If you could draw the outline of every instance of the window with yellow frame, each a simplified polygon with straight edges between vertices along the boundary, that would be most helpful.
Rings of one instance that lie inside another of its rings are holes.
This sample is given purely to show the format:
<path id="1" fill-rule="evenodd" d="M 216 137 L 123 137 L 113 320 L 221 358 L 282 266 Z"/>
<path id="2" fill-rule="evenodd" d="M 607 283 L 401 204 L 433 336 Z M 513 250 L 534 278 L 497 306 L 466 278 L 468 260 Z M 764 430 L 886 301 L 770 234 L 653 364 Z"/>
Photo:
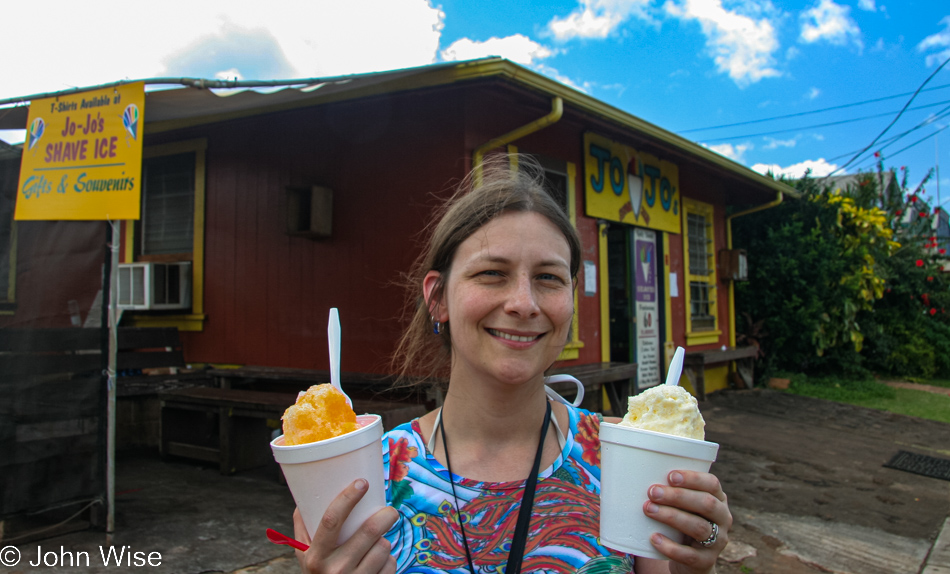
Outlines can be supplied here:
<path id="1" fill-rule="evenodd" d="M 576 165 L 571 162 L 566 162 L 539 155 L 532 155 L 544 169 L 545 188 L 564 208 L 572 225 L 576 228 Z M 558 357 L 559 361 L 573 360 L 579 358 L 579 350 L 584 347 L 584 343 L 579 339 L 578 290 L 575 286 L 574 301 L 574 309 L 570 337 L 562 352 Z M 508 145 L 508 152 L 513 161 L 512 169 L 517 169 L 517 147 Z"/>
<path id="2" fill-rule="evenodd" d="M 721 333 L 718 323 L 713 206 L 692 199 L 684 198 L 682 202 L 683 232 L 683 246 L 685 266 L 685 284 L 686 327 L 687 345 L 716 343 Z"/>
<path id="3" fill-rule="evenodd" d="M 135 313 L 129 318 L 135 327 L 175 327 L 184 331 L 201 331 L 204 323 L 203 304 L 204 223 L 205 213 L 205 151 L 208 143 L 204 138 L 146 147 L 143 151 L 143 190 L 141 219 L 137 222 L 125 222 L 125 262 L 152 261 L 158 262 L 191 261 L 192 282 L 191 287 L 192 312 L 180 314 L 153 314 Z"/>

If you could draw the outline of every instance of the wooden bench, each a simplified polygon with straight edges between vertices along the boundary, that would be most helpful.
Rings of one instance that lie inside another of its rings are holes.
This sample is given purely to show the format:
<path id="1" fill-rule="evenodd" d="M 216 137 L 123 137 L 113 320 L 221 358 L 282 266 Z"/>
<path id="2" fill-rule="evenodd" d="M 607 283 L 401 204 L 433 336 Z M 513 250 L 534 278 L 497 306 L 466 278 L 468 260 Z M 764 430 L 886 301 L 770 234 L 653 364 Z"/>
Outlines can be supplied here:
<path id="1" fill-rule="evenodd" d="M 585 388 L 585 399 L 582 406 L 596 412 L 604 412 L 602 388 L 606 390 L 611 407 L 612 415 L 617 416 L 623 416 L 627 409 L 627 398 L 637 375 L 637 363 L 606 362 L 571 366 L 554 369 L 550 374 L 565 374 L 573 376 L 582 382 Z M 563 395 L 574 396 L 576 386 L 570 382 L 561 382 L 550 385 L 553 390 Z"/>
<path id="2" fill-rule="evenodd" d="M 697 399 L 701 401 L 705 400 L 706 394 L 705 389 L 704 370 L 707 365 L 719 364 L 728 362 L 754 359 L 758 352 L 758 348 L 754 346 L 746 346 L 744 347 L 729 347 L 725 349 L 716 349 L 701 351 L 686 352 L 684 359 L 684 371 L 687 375 L 696 393 Z"/>
<path id="3" fill-rule="evenodd" d="M 205 370 L 191 371 L 185 361 L 178 329 L 173 328 L 120 328 L 118 335 L 116 393 L 118 397 L 127 397 L 139 395 L 154 395 L 168 390 L 198 386 L 209 386 L 212 382 Z"/>
<path id="4" fill-rule="evenodd" d="M 228 474 L 269 464 L 273 461 L 269 443 L 274 430 L 280 428 L 280 419 L 286 409 L 296 401 L 297 394 L 223 388 L 202 388 L 198 387 L 169 391 L 161 395 L 161 454 L 179 456 L 218 464 L 221 474 Z M 419 405 L 355 399 L 352 404 L 357 414 L 380 414 L 385 431 L 425 413 L 425 406 Z"/>
<path id="5" fill-rule="evenodd" d="M 606 362 L 554 368 L 549 374 L 569 374 L 582 382 L 585 388 L 585 398 L 583 407 L 596 412 L 603 412 L 603 395 L 600 389 L 606 389 L 613 413 L 621 417 L 626 411 L 626 397 L 630 394 L 631 386 L 637 375 L 637 363 Z M 319 370 L 270 367 L 245 366 L 231 369 L 213 369 L 208 372 L 220 388 L 249 388 L 279 391 L 302 390 L 310 385 L 329 382 L 329 371 Z M 441 405 L 441 393 L 438 379 L 422 389 L 394 391 L 390 388 L 394 380 L 391 375 L 344 372 L 341 376 L 341 385 L 348 394 L 368 398 L 393 400 L 397 393 L 405 393 L 399 396 L 400 401 L 405 398 L 407 402 L 424 403 L 430 409 Z M 551 388 L 567 397 L 575 396 L 576 386 L 571 382 L 554 383 Z"/>
<path id="6" fill-rule="evenodd" d="M 296 392 L 307 388 L 312 385 L 330 382 L 330 373 L 326 370 L 278 367 L 250 366 L 244 366 L 235 368 L 216 368 L 208 371 L 208 375 L 212 377 L 219 388 L 244 388 L 254 390 L 271 390 L 275 392 Z M 348 394 L 363 394 L 367 397 L 385 395 L 390 390 L 395 378 L 390 375 L 353 372 L 341 372 L 341 385 Z"/>

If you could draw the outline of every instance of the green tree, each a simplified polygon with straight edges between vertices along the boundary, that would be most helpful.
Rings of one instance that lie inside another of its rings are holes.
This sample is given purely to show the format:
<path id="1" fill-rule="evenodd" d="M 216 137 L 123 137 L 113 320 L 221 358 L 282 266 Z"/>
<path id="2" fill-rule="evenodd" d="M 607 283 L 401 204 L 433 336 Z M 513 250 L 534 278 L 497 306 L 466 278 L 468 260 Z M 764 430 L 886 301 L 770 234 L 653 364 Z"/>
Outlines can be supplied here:
<path id="1" fill-rule="evenodd" d="M 880 163 L 877 173 L 860 174 L 841 190 L 836 181 L 806 177 L 793 183 L 801 199 L 788 199 L 779 206 L 735 220 L 733 231 L 736 245 L 747 249 L 750 263 L 750 281 L 736 285 L 737 313 L 751 324 L 762 320 L 764 333 L 762 370 L 780 369 L 815 374 L 866 376 L 867 368 L 894 374 L 932 375 L 950 368 L 950 341 L 941 334 L 950 327 L 945 310 L 950 304 L 947 275 L 939 272 L 939 250 L 932 230 L 934 213 L 922 198 L 924 182 L 909 193 L 905 175 L 898 184 L 894 171 L 886 172 Z"/>

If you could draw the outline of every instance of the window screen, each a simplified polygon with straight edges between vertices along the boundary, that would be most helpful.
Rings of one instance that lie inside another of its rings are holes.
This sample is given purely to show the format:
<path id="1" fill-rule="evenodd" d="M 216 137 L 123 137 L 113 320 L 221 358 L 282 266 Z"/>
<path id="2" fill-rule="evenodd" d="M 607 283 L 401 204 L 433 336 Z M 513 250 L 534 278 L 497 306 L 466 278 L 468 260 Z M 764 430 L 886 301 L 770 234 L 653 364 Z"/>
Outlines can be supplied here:
<path id="1" fill-rule="evenodd" d="M 156 254 L 189 253 L 193 250 L 194 216 L 194 196 L 195 154 L 187 153 L 177 155 L 156 157 L 145 160 L 142 212 L 141 254 Z"/>

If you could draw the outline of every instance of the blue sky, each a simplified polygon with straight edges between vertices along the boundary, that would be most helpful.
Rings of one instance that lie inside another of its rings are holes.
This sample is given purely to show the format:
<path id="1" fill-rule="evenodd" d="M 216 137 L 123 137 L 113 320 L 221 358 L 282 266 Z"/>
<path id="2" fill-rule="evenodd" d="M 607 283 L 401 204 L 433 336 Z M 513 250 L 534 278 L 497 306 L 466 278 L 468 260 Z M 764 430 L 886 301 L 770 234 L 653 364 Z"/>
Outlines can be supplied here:
<path id="1" fill-rule="evenodd" d="M 219 1 L 169 0 L 148 5 L 111 0 L 82 3 L 53 0 L 44 4 L 56 18 L 42 18 L 23 2 L 4 9 L 11 21 L 43 23 L 5 30 L 6 45 L 23 47 L 3 57 L 0 99 L 127 79 L 184 76 L 266 79 L 310 77 L 367 72 L 498 54 L 563 82 L 634 115 L 707 146 L 752 169 L 800 175 L 807 166 L 818 175 L 873 169 L 873 152 L 880 149 L 888 167 L 907 167 L 913 184 L 939 164 L 941 202 L 950 205 L 950 129 L 950 64 L 936 72 L 950 56 L 950 2 L 934 0 L 783 0 L 769 1 L 691 0 L 466 0 L 276 0 L 265 5 Z M 20 132 L 0 132 L 7 142 L 23 141 Z M 898 118 L 866 153 L 850 160 Z M 928 194 L 937 195 L 938 179 L 927 184 Z M 911 103 L 911 94 L 929 81 Z"/>

